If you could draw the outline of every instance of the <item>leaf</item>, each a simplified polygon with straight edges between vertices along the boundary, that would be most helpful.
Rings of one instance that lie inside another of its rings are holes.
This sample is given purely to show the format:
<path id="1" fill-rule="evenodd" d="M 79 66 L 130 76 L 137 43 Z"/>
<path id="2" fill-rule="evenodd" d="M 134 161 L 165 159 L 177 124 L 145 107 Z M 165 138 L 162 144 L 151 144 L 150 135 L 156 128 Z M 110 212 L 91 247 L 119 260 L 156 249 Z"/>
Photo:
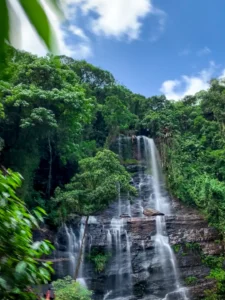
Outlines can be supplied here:
<path id="1" fill-rule="evenodd" d="M 36 242 L 34 242 L 32 246 L 32 249 L 37 250 L 39 249 L 42 244 L 42 242 L 38 241 Z"/>
<path id="2" fill-rule="evenodd" d="M 9 40 L 9 20 L 8 9 L 7 5 L 6 0 L 1 0 L 0 3 L 0 61 L 3 57 L 4 59 L 3 51 L 4 53 L 4 45 L 6 40 Z"/>
<path id="3" fill-rule="evenodd" d="M 0 277 L 0 286 L 4 288 L 5 289 L 7 289 L 8 288 L 7 283 L 8 282 L 4 281 L 6 280 Z"/>
<path id="4" fill-rule="evenodd" d="M 36 210 L 33 210 L 34 213 L 36 217 L 39 221 L 43 222 L 44 220 L 41 214 L 41 213 Z"/>
<path id="5" fill-rule="evenodd" d="M 42 208 L 40 207 L 36 207 L 36 210 L 40 211 L 42 214 L 47 215 L 46 211 Z"/>
<path id="6" fill-rule="evenodd" d="M 60 6 L 59 0 L 48 0 L 48 1 L 52 6 L 53 4 L 53 6 L 58 13 L 62 16 L 63 16 L 63 13 Z"/>
<path id="7" fill-rule="evenodd" d="M 27 16 L 31 23 L 34 27 L 38 34 L 42 39 L 49 50 L 52 50 L 53 42 L 52 44 L 53 32 L 50 23 L 46 14 L 44 10 L 40 4 L 38 0 L 26 1 L 28 0 L 19 0 Z"/>
<path id="8" fill-rule="evenodd" d="M 24 273 L 26 269 L 27 265 L 28 264 L 24 261 L 20 261 L 17 265 L 15 269 L 16 272 L 20 274 Z"/>

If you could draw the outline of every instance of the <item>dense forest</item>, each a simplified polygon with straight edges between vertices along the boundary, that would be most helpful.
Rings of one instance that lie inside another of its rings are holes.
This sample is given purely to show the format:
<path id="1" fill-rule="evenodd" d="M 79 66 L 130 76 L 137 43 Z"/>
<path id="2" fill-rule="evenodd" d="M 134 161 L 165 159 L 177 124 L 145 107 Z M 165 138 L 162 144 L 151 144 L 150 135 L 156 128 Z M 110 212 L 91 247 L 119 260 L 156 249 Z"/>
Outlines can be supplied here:
<path id="1" fill-rule="evenodd" d="M 52 246 L 47 242 L 36 244 L 31 247 L 32 239 L 31 227 L 44 219 L 49 226 L 56 227 L 75 215 L 86 216 L 104 209 L 117 195 L 116 183 L 120 183 L 121 190 L 129 191 L 131 195 L 137 193 L 130 183 L 130 176 L 121 163 L 117 155 L 110 151 L 110 146 L 120 134 L 129 135 L 144 134 L 155 139 L 160 151 L 170 193 L 188 205 L 197 207 L 206 217 L 211 225 L 218 228 L 223 236 L 225 225 L 225 126 L 224 119 L 225 97 L 225 86 L 222 80 L 213 79 L 209 90 L 200 92 L 193 96 L 188 96 L 178 101 L 168 101 L 163 95 L 148 97 L 133 93 L 114 79 L 113 75 L 84 61 L 78 61 L 65 56 L 48 56 L 40 58 L 25 52 L 20 52 L 8 46 L 4 64 L 0 77 L 0 147 L 1 175 L 0 179 L 1 203 L 0 210 L 2 221 L 1 234 L 2 238 L 1 257 L 10 249 L 14 248 L 14 256 L 12 260 L 1 261 L 1 269 L 5 271 L 0 279 L 1 291 L 4 299 L 22 299 L 29 298 L 29 293 L 24 290 L 26 286 L 48 278 L 52 268 L 46 263 L 39 270 L 35 259 L 40 258 L 42 254 L 48 254 Z M 15 230 L 12 240 L 7 238 L 12 233 L 9 223 Z M 26 272 L 27 267 L 34 273 L 33 277 Z M 10 204 L 10 210 L 4 211 L 6 203 Z M 12 222 L 12 216 L 18 221 Z M 11 278 L 12 269 L 15 278 Z"/>

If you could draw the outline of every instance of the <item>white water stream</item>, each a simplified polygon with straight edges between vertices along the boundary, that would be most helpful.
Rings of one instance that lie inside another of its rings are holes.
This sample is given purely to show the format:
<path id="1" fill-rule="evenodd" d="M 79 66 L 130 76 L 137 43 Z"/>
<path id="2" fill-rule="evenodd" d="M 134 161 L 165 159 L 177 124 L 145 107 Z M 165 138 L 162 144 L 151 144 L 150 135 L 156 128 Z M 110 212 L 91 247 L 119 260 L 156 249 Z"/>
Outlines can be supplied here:
<path id="1" fill-rule="evenodd" d="M 79 232 L 77 237 L 73 229 L 70 225 L 69 228 L 65 223 L 64 225 L 64 229 L 66 234 L 67 244 L 67 250 L 69 261 L 69 272 L 72 277 L 74 276 L 76 268 L 78 261 L 78 259 L 80 248 L 82 244 L 82 239 L 84 234 L 85 222 L 85 218 L 84 216 L 81 220 Z M 86 286 L 85 279 L 84 281 L 83 275 L 84 259 L 84 255 L 82 255 L 79 270 L 77 281 L 79 281 L 82 285 Z"/>
<path id="2" fill-rule="evenodd" d="M 175 283 L 175 288 L 174 292 L 170 292 L 165 296 L 164 300 L 175 299 L 172 297 L 176 295 L 176 299 L 185 300 L 189 300 L 188 296 L 187 289 L 183 288 L 180 283 L 180 279 L 175 256 L 171 247 L 169 243 L 169 239 L 167 235 L 166 228 L 166 218 L 163 216 L 156 216 L 156 234 L 154 238 L 155 240 L 155 252 L 161 264 L 162 269 L 164 273 L 164 279 L 168 275 L 165 273 L 169 270 L 173 275 Z M 147 165 L 151 172 L 152 176 L 152 183 L 153 193 L 151 196 L 151 203 L 153 204 L 153 208 L 166 215 L 169 215 L 171 212 L 170 204 L 166 197 L 164 197 L 161 191 L 164 183 L 161 168 L 160 158 L 157 149 L 153 140 L 144 136 L 143 137 L 145 158 Z"/>

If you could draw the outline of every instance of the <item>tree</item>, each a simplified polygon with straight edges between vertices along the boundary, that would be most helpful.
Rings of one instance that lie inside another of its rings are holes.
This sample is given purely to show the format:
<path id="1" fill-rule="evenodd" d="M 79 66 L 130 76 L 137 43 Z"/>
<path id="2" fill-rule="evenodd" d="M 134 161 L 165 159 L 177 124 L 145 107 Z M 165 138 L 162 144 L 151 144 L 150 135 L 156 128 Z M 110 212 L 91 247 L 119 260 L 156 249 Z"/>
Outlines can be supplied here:
<path id="1" fill-rule="evenodd" d="M 83 60 L 81 61 L 76 61 L 74 60 L 73 62 L 69 63 L 70 68 L 79 76 L 81 83 L 87 84 L 91 89 L 101 89 L 105 87 L 109 87 L 114 85 L 115 84 L 115 80 L 113 76 L 110 72 L 103 70 L 92 65 Z"/>
<path id="2" fill-rule="evenodd" d="M 66 185 L 64 189 L 56 188 L 54 201 L 58 208 L 58 213 L 63 221 L 71 215 L 76 214 L 86 216 L 93 214 L 107 207 L 111 201 L 115 200 L 118 194 L 118 185 L 120 185 L 121 192 L 131 192 L 131 194 L 135 194 L 135 188 L 130 185 L 131 176 L 120 163 L 117 155 L 109 150 L 98 151 L 95 157 L 88 158 L 84 159 L 79 162 L 80 169 L 80 173 L 79 173 L 73 177 L 70 183 Z"/>
<path id="3" fill-rule="evenodd" d="M 43 189 L 48 199 L 58 183 L 54 183 L 53 173 L 54 161 L 58 161 L 58 164 L 66 165 L 70 161 L 75 161 L 81 154 L 80 148 L 84 126 L 91 122 L 94 109 L 94 99 L 86 97 L 84 88 L 78 82 L 77 76 L 67 66 L 63 66 L 58 59 L 49 56 L 45 59 L 41 58 L 27 64 L 22 60 L 17 68 L 15 74 L 11 78 L 11 83 L 0 81 L 0 89 L 1 113 L 4 117 L 0 118 L 1 137 L 4 141 L 5 145 L 3 152 L 4 160 L 7 166 L 22 173 L 25 178 L 25 183 L 22 191 L 22 195 L 25 200 L 32 200 L 31 193 L 34 182 L 35 172 L 43 161 L 47 166 L 43 167 L 48 170 L 45 176 L 39 184 Z"/>
<path id="4" fill-rule="evenodd" d="M 102 112 L 105 122 L 107 125 L 109 132 L 108 139 L 107 137 L 106 143 L 106 147 L 109 147 L 113 139 L 117 136 L 121 129 L 122 130 L 128 130 L 130 126 L 134 126 L 137 119 L 135 115 L 130 112 L 128 107 L 126 106 L 124 102 L 120 100 L 117 96 L 109 96 L 108 98 L 107 96 L 105 103 L 102 107 Z"/>
<path id="5" fill-rule="evenodd" d="M 39 263 L 38 260 L 43 254 L 49 254 L 54 247 L 47 241 L 32 242 L 32 229 L 38 226 L 37 220 L 43 221 L 43 214 L 45 213 L 42 208 L 38 208 L 34 211 L 34 215 L 29 212 L 25 206 L 24 202 L 17 197 L 15 191 L 17 188 L 21 186 L 21 177 L 19 174 L 8 171 L 6 175 L 0 172 L 0 220 L 1 224 L 0 231 L 0 267 L 1 271 L 0 280 L 0 298 L 5 300 L 10 299 L 35 299 L 34 293 L 32 291 L 29 287 L 32 285 L 40 284 L 44 282 L 47 283 L 50 279 L 50 274 L 53 271 L 49 263 Z"/>

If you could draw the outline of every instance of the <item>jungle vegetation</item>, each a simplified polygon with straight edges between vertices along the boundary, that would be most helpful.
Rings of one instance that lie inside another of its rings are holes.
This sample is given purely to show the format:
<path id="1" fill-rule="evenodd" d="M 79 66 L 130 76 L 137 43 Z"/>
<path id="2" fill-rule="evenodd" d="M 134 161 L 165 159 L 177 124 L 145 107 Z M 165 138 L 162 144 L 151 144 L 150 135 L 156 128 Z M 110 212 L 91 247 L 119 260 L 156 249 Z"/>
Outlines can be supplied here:
<path id="1" fill-rule="evenodd" d="M 225 122 L 224 114 L 225 104 L 225 86 L 223 80 L 212 79 L 210 89 L 177 101 L 168 101 L 164 95 L 148 97 L 133 93 L 124 86 L 118 83 L 111 73 L 96 67 L 85 61 L 78 61 L 68 57 L 48 55 L 40 58 L 28 53 L 18 51 L 7 45 L 4 67 L 0 74 L 0 157 L 1 165 L 0 186 L 1 200 L 0 204 L 1 216 L 1 223 L 5 224 L 0 239 L 2 247 L 0 251 L 5 253 L 13 247 L 13 255 L 0 262 L 1 268 L 8 269 L 0 278 L 0 291 L 5 299 L 23 299 L 25 291 L 27 299 L 33 295 L 26 292 L 26 286 L 48 279 L 52 270 L 48 265 L 44 265 L 40 270 L 37 266 L 37 259 L 51 250 L 51 246 L 47 242 L 32 244 L 32 228 L 38 226 L 36 219 L 42 221 L 46 210 L 45 222 L 52 226 L 57 226 L 74 215 L 89 215 L 104 208 L 116 197 L 118 192 L 116 183 L 120 184 L 122 190 L 136 193 L 130 185 L 130 176 L 121 163 L 117 155 L 109 149 L 119 134 L 144 134 L 154 138 L 160 151 L 167 179 L 167 184 L 172 195 L 189 205 L 197 207 L 206 217 L 211 225 L 217 228 L 224 234 L 225 224 Z M 13 235 L 13 240 L 6 239 L 9 234 Z M 11 272 L 15 273 L 15 281 L 10 276 Z M 17 239 L 17 234 L 22 234 L 21 239 Z M 28 276 L 28 270 L 32 270 L 32 275 Z M 23 232 L 27 233 L 23 241 Z M 11 224 L 12 217 L 16 220 Z"/>

